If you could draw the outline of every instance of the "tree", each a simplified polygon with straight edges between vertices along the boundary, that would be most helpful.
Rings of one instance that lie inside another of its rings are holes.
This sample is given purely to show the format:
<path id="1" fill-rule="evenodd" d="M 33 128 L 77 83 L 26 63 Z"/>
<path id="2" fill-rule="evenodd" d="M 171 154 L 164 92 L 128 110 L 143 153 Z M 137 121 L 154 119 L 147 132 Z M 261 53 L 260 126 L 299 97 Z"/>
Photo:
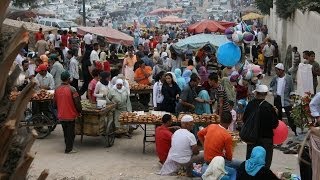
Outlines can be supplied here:
<path id="1" fill-rule="evenodd" d="M 5 14 L 10 4 L 11 0 L 1 0 L 0 3 L 0 72 L 3 74 L 0 77 L 0 149 L 0 180 L 22 180 L 26 178 L 29 168 L 34 158 L 35 154 L 30 152 L 30 150 L 35 140 L 37 135 L 34 129 L 30 134 L 24 129 L 18 127 L 22 118 L 23 118 L 26 107 L 31 98 L 34 91 L 35 82 L 30 82 L 25 88 L 14 102 L 10 101 L 9 98 L 11 91 L 14 86 L 16 80 L 22 70 L 17 65 L 10 75 L 9 73 L 10 69 L 19 51 L 25 46 L 28 41 L 29 37 L 28 33 L 24 26 L 23 26 L 13 34 L 5 33 L 1 31 L 3 22 L 5 19 Z M 38 178 L 40 180 L 46 179 L 48 173 L 46 169 Z"/>
<path id="2" fill-rule="evenodd" d="M 301 6 L 303 11 L 315 11 L 319 13 L 320 13 L 320 1 L 318 0 L 301 0 Z"/>
<path id="3" fill-rule="evenodd" d="M 37 0 L 12 0 L 13 5 L 17 7 L 23 7 L 25 5 L 32 6 L 36 6 L 37 4 Z"/>
<path id="4" fill-rule="evenodd" d="M 295 10 L 299 8 L 300 6 L 300 0 L 276 0 L 275 4 L 276 6 L 276 11 L 279 17 L 285 19 L 292 17 L 293 13 L 294 15 Z"/>
<path id="5" fill-rule="evenodd" d="M 273 8 L 273 0 L 256 0 L 255 3 L 257 7 L 261 12 L 262 14 L 266 15 L 270 14 L 270 8 Z"/>

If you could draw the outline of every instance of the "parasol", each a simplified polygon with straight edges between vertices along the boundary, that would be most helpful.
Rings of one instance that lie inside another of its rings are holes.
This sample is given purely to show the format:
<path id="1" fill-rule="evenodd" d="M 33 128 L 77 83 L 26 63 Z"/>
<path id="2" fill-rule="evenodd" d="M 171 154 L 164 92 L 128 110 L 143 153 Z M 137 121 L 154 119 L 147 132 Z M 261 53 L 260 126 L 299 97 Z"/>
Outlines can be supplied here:
<path id="1" fill-rule="evenodd" d="M 208 32 L 224 32 L 226 28 L 216 21 L 210 20 L 203 20 L 201 21 L 189 26 L 188 28 L 188 32 L 197 33 L 202 33 L 207 31 Z"/>
<path id="2" fill-rule="evenodd" d="M 159 23 L 162 24 L 175 24 L 184 23 L 186 20 L 180 18 L 176 16 L 169 16 L 165 17 L 159 20 Z"/>
<path id="3" fill-rule="evenodd" d="M 247 14 L 243 16 L 242 15 L 242 20 L 251 20 L 263 18 L 265 16 L 256 13 L 252 13 L 252 12 L 248 14 Z"/>
<path id="4" fill-rule="evenodd" d="M 100 36 L 105 37 L 106 41 L 115 44 L 122 44 L 128 46 L 132 45 L 133 43 L 133 37 L 130 36 L 117 30 L 113 29 L 109 27 L 78 27 L 77 30 L 78 34 L 84 35 L 87 32 Z"/>
<path id="5" fill-rule="evenodd" d="M 148 13 L 150 15 L 155 15 L 168 14 L 172 13 L 172 11 L 168 9 L 164 8 L 161 8 L 154 10 Z"/>
<path id="6" fill-rule="evenodd" d="M 225 35 L 221 35 L 204 34 L 200 34 L 192 36 L 191 36 L 176 43 L 172 45 L 173 49 L 175 49 L 177 53 L 188 49 L 197 50 L 207 45 L 210 45 L 214 47 L 218 47 L 223 44 L 230 41 L 226 38 L 226 36 Z"/>
<path id="7" fill-rule="evenodd" d="M 237 24 L 235 22 L 221 21 L 217 21 L 218 23 L 227 29 L 227 28 L 235 26 Z"/>
<path id="8" fill-rule="evenodd" d="M 185 10 L 182 8 L 176 8 L 175 9 L 171 9 L 169 10 L 173 13 L 181 13 Z"/>

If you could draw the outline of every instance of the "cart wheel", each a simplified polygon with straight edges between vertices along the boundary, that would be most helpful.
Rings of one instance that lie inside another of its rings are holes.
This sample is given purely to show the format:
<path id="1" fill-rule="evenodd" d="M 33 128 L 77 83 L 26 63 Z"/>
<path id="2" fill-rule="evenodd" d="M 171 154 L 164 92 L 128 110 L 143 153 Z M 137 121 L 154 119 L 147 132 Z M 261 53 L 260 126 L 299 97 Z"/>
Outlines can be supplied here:
<path id="1" fill-rule="evenodd" d="M 41 114 L 37 114 L 33 116 L 32 116 L 30 120 L 28 120 L 27 125 L 27 129 L 30 133 L 32 129 L 35 129 L 37 131 L 38 137 L 36 138 L 40 139 L 43 139 L 48 136 L 51 132 L 51 129 L 52 127 L 55 123 L 46 116 Z"/>
<path id="2" fill-rule="evenodd" d="M 115 138 L 116 133 L 115 135 L 115 133 L 116 129 L 115 124 L 112 120 L 112 122 L 108 123 L 108 126 L 106 130 L 106 135 L 103 137 L 105 137 L 106 147 L 110 147 L 113 146 Z"/>

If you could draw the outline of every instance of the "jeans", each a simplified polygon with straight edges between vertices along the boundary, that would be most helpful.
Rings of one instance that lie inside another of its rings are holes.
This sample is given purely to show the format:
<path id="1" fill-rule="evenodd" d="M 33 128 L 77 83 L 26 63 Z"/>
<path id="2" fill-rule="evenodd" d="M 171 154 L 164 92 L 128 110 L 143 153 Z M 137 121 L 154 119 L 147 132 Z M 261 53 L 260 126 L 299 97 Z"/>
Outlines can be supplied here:
<path id="1" fill-rule="evenodd" d="M 239 165 L 243 162 L 238 160 L 232 159 L 234 160 L 228 161 L 230 160 L 225 160 L 225 166 L 230 167 L 228 168 L 232 168 L 236 170 L 241 166 Z"/>
<path id="2" fill-rule="evenodd" d="M 74 120 L 72 121 L 61 121 L 61 123 L 63 130 L 65 143 L 66 147 L 65 149 L 65 153 L 68 153 L 73 150 L 73 146 L 75 137 L 75 122 Z"/>
<path id="3" fill-rule="evenodd" d="M 250 159 L 251 153 L 254 147 L 258 146 L 262 146 L 266 151 L 266 162 L 265 167 L 270 168 L 272 162 L 273 152 L 273 139 L 271 138 L 261 138 L 256 142 L 258 143 L 252 144 L 247 144 L 246 160 Z"/>
<path id="4" fill-rule="evenodd" d="M 228 167 L 229 166 L 225 166 L 225 169 L 228 174 L 223 176 L 221 179 L 222 180 L 236 180 L 237 173 L 236 169 Z"/>
<path id="5" fill-rule="evenodd" d="M 274 104 L 276 107 L 278 111 L 278 119 L 281 120 L 282 120 L 282 108 L 284 108 L 288 121 L 290 127 L 295 134 L 297 134 L 296 131 L 296 124 L 295 126 L 294 121 L 291 117 L 292 106 L 290 106 L 282 107 L 281 99 L 281 95 L 280 97 L 279 95 L 274 98 Z"/>
<path id="6" fill-rule="evenodd" d="M 273 60 L 273 56 L 269 57 L 263 57 L 265 58 L 264 65 L 264 74 L 268 73 L 269 77 L 271 74 L 272 64 Z"/>

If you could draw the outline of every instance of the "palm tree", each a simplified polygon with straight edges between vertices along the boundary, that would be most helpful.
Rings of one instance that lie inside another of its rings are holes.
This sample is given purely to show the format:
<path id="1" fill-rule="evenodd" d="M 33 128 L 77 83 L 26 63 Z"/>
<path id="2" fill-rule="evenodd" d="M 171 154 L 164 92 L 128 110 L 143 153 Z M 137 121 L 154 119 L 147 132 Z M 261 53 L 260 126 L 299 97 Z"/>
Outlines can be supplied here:
<path id="1" fill-rule="evenodd" d="M 21 48 L 25 46 L 29 38 L 27 30 L 23 26 L 14 34 L 4 33 L 1 31 L 6 12 L 11 0 L 1 0 L 0 3 L 0 70 L 1 73 L 0 78 L 0 151 L 0 180 L 8 180 L 6 179 L 19 180 L 26 179 L 28 170 L 35 156 L 35 153 L 29 152 L 35 140 L 37 135 L 35 131 L 29 133 L 19 127 L 20 121 L 24 115 L 24 111 L 34 91 L 35 82 L 29 83 L 27 87 L 23 90 L 14 103 L 9 100 L 9 95 L 20 72 L 20 69 L 17 65 L 11 73 L 9 72 L 14 60 Z M 45 179 L 48 175 L 48 170 L 44 170 L 38 179 Z"/>

